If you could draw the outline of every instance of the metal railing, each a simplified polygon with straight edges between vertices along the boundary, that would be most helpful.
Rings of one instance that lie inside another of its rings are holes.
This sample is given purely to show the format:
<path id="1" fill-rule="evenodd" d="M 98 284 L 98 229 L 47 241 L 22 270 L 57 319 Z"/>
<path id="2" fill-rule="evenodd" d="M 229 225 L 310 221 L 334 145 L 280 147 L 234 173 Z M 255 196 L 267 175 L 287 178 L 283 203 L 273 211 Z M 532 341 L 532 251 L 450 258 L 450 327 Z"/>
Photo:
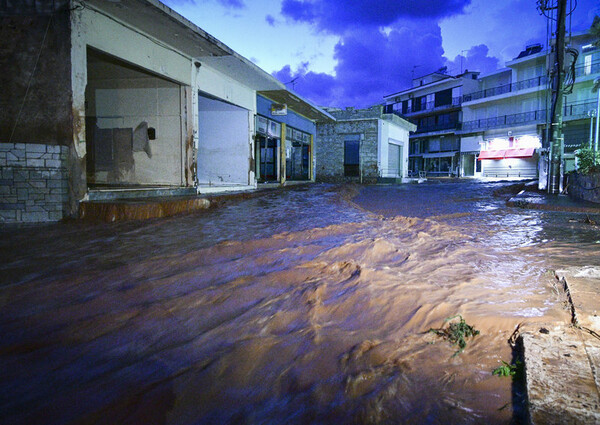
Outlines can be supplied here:
<path id="1" fill-rule="evenodd" d="M 541 121 L 546 119 L 546 110 L 536 110 L 538 111 L 533 111 L 516 114 L 506 115 L 476 120 L 469 121 L 462 123 L 462 129 L 467 131 L 511 125 L 522 124 L 532 122 Z"/>
<path id="2" fill-rule="evenodd" d="M 462 102 L 467 102 L 480 99 L 499 95 L 503 94 L 527 89 L 542 86 L 547 83 L 547 78 L 545 75 L 537 77 L 491 88 L 463 95 Z"/>
<path id="3" fill-rule="evenodd" d="M 563 112 L 564 116 L 579 116 L 579 115 L 587 117 L 588 111 L 592 110 L 596 110 L 597 104 L 597 100 L 588 100 L 583 102 L 568 104 L 564 105 L 564 110 Z"/>
<path id="4" fill-rule="evenodd" d="M 450 129 L 457 130 L 461 128 L 461 122 L 447 122 L 449 123 L 434 124 L 427 126 L 417 126 L 415 133 L 424 133 L 433 131 L 450 130 Z"/>
<path id="5" fill-rule="evenodd" d="M 405 114 L 405 115 L 410 114 L 421 112 L 425 112 L 444 109 L 447 108 L 461 106 L 462 97 L 453 97 L 450 103 L 436 105 L 435 101 L 426 102 L 425 104 L 416 104 L 413 109 L 412 102 L 409 102 L 406 112 L 402 112 L 401 108 L 393 110 L 395 114 L 396 112 L 398 115 Z M 401 102 L 395 105 L 401 105 Z"/>
<path id="6" fill-rule="evenodd" d="M 600 61 L 596 61 L 586 66 L 585 64 L 577 66 L 575 69 L 575 75 L 576 77 L 580 77 L 595 74 L 600 73 Z"/>

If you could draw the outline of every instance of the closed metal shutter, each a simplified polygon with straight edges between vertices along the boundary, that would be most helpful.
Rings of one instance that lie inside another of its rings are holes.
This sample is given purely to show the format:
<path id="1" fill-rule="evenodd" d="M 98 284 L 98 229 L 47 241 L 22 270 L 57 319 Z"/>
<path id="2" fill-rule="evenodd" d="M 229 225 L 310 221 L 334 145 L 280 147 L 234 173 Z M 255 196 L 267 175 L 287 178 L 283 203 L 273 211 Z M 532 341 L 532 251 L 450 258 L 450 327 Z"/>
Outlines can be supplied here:
<path id="1" fill-rule="evenodd" d="M 392 175 L 399 176 L 401 175 L 400 164 L 401 146 L 389 143 L 388 144 L 388 173 Z"/>

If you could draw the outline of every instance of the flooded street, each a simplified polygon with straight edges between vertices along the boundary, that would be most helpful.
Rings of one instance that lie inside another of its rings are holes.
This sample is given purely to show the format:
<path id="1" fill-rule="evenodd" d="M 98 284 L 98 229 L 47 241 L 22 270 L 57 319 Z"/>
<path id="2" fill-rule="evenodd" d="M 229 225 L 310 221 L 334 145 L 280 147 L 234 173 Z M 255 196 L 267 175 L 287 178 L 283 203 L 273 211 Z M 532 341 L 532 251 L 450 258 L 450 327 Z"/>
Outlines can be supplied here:
<path id="1" fill-rule="evenodd" d="M 507 341 L 518 325 L 547 326 L 571 320 L 552 270 L 563 266 L 599 265 L 600 229 L 576 214 L 506 208 L 508 183 L 430 183 L 419 185 L 346 187 L 315 185 L 278 190 L 226 203 L 220 208 L 174 218 L 109 225 L 74 222 L 46 226 L 0 229 L 0 381 L 0 411 L 6 424 L 332 424 L 424 424 L 506 424 L 524 415 L 513 402 L 512 380 L 491 375 L 492 370 L 514 355 Z M 462 351 L 427 330 L 444 326 L 445 319 L 459 314 L 480 332 Z"/>

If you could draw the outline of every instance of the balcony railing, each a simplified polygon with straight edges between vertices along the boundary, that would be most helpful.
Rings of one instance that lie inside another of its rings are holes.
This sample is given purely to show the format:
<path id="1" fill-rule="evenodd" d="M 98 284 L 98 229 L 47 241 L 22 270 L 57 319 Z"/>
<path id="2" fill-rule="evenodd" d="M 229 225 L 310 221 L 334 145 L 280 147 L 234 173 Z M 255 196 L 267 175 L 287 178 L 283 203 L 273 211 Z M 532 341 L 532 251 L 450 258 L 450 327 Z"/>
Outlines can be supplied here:
<path id="1" fill-rule="evenodd" d="M 585 64 L 583 65 L 577 66 L 575 69 L 575 75 L 576 77 L 580 77 L 595 74 L 600 73 L 600 61 L 596 61 L 586 66 Z"/>
<path id="2" fill-rule="evenodd" d="M 450 122 L 446 123 L 433 124 L 428 126 L 417 126 L 415 133 L 423 133 L 435 131 L 449 130 L 453 129 L 454 130 L 459 130 L 461 125 L 460 122 Z"/>
<path id="3" fill-rule="evenodd" d="M 544 120 L 546 119 L 546 110 L 536 110 L 538 111 L 533 111 L 516 114 L 506 115 L 483 119 L 464 122 L 462 124 L 462 129 L 466 131 L 500 127 L 507 125 L 515 125 L 522 124 Z"/>
<path id="4" fill-rule="evenodd" d="M 564 116 L 587 116 L 589 110 L 594 110 L 595 112 L 597 105 L 597 100 L 589 100 L 578 103 L 568 104 L 564 105 L 563 112 Z"/>
<path id="5" fill-rule="evenodd" d="M 415 105 L 414 109 L 410 102 L 406 110 L 405 115 L 422 112 L 427 112 L 447 108 L 461 106 L 461 97 L 453 97 L 450 103 L 439 105 L 436 106 L 435 101 L 431 101 L 424 104 L 419 105 Z M 402 109 L 397 109 L 393 111 L 400 115 L 402 114 Z M 401 106 L 401 102 L 396 105 Z"/>
<path id="6" fill-rule="evenodd" d="M 499 95 L 541 86 L 546 84 L 547 80 L 546 75 L 537 77 L 491 88 L 476 92 L 463 95 L 462 102 L 467 102 L 480 99 Z"/>

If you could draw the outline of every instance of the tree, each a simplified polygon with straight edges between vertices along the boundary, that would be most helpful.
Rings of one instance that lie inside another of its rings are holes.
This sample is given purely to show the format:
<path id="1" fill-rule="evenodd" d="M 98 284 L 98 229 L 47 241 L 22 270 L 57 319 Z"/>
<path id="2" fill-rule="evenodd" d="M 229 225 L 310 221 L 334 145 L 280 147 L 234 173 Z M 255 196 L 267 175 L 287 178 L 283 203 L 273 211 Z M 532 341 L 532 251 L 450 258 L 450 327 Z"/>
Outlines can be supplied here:
<path id="1" fill-rule="evenodd" d="M 593 35 L 595 39 L 593 43 L 594 46 L 599 47 L 600 47 L 600 16 L 596 15 L 594 18 L 592 25 L 589 31 L 591 35 Z"/>

